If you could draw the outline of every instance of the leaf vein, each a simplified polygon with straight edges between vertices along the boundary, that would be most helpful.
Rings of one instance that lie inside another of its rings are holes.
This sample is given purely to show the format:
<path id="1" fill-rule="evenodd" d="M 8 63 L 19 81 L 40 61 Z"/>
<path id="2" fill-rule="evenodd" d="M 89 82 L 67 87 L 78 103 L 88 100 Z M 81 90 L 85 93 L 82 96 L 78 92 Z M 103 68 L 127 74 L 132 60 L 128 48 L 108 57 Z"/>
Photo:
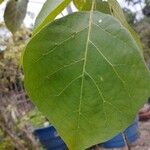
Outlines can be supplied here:
<path id="1" fill-rule="evenodd" d="M 79 33 L 80 33 L 88 28 L 88 26 L 84 28 L 79 31 L 76 32 L 61 42 L 56 44 L 56 45 L 45 53 L 40 56 L 37 60 L 34 60 L 35 63 L 39 62 L 42 58 L 43 60 L 43 57 L 50 54 L 56 50 L 59 46 L 61 46 L 68 41 L 73 38 L 74 38 L 75 35 Z"/>
<path id="2" fill-rule="evenodd" d="M 58 92 L 60 93 L 55 96 L 60 96 L 70 85 L 78 79 L 82 77 L 82 75 L 79 75 L 79 76 L 69 82 L 66 87 L 65 87 L 60 91 L 62 92 Z"/>
<path id="3" fill-rule="evenodd" d="M 130 44 L 125 41 L 120 39 L 115 35 L 111 34 L 111 33 L 104 29 L 100 26 L 97 24 L 93 22 L 92 24 L 96 26 L 100 29 L 106 33 L 111 37 L 113 37 L 117 39 L 118 41 L 122 42 L 126 45 L 128 45 Z M 129 45 L 134 49 L 135 49 L 131 44 Z"/>
<path id="4" fill-rule="evenodd" d="M 125 86 L 126 83 L 120 76 L 118 72 L 115 68 L 114 66 L 108 59 L 101 51 L 90 39 L 90 42 L 96 49 L 104 59 L 111 67 L 116 75 L 123 85 L 123 86 L 128 94 L 129 98 L 131 98 L 131 96 L 127 89 L 126 88 L 126 84 Z"/>
<path id="5" fill-rule="evenodd" d="M 91 79 L 95 86 L 98 91 L 100 98 L 102 99 L 103 109 L 105 116 L 105 120 L 106 118 L 105 122 L 107 122 L 108 121 L 107 114 L 105 110 L 104 104 L 106 101 L 101 90 L 98 86 L 93 77 L 86 71 L 85 72 L 89 77 Z"/>
<path id="6" fill-rule="evenodd" d="M 77 61 L 75 61 L 69 64 L 65 65 L 62 67 L 58 69 L 49 75 L 46 76 L 47 80 L 48 79 L 55 74 L 59 72 L 59 71 L 72 66 L 73 65 L 74 65 L 84 60 L 84 58 L 81 59 Z"/>

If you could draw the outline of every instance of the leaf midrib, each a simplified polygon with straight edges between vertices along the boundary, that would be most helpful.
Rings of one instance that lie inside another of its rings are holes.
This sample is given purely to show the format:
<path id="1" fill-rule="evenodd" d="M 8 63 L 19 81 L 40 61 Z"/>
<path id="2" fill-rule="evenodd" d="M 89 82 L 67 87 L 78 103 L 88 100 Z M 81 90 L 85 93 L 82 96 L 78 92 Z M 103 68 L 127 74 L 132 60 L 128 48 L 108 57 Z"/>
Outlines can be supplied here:
<path id="1" fill-rule="evenodd" d="M 92 25 L 92 17 L 94 8 L 95 0 L 93 0 L 91 12 L 90 10 L 90 13 L 89 19 L 88 32 L 86 44 L 86 47 L 84 56 L 84 60 L 82 73 L 81 77 L 82 75 L 81 83 L 80 98 L 78 112 L 77 127 L 77 132 L 80 128 L 79 124 L 80 118 L 81 114 L 82 116 L 81 112 L 82 104 L 83 94 L 84 78 L 86 73 L 88 73 L 85 68 L 86 68 L 87 57 L 89 45 L 90 41 L 91 42 L 90 38 Z M 124 86 L 125 82 L 126 81 L 122 80 L 122 79 L 116 70 L 113 66 L 109 61 L 110 60 L 106 60 L 108 59 L 104 57 L 106 56 L 103 56 L 102 52 L 101 54 L 105 59 L 108 64 L 113 68 L 113 70 L 119 79 L 123 84 L 124 87 L 125 85 Z M 104 100 L 106 99 L 104 98 L 102 93 L 98 86 L 95 87 L 98 89 L 99 94 L 103 101 L 103 103 L 108 102 Z M 105 111 L 105 117 L 107 121 L 107 116 Z M 129 93 L 127 92 L 129 91 L 126 91 L 128 94 L 130 98 L 131 98 Z M 116 109 L 117 111 L 121 112 L 120 110 Z M 108 104 L 110 104 L 109 101 Z M 77 138 L 77 137 L 78 136 L 74 137 Z M 113 105 L 112 103 L 111 105 Z"/>
<path id="2" fill-rule="evenodd" d="M 92 18 L 95 2 L 95 0 L 93 0 L 91 9 L 89 17 L 88 30 L 87 40 L 86 43 L 86 47 L 84 55 L 84 60 L 82 74 L 81 84 L 80 95 L 79 105 L 78 112 L 77 124 L 77 128 L 76 135 L 77 133 L 78 134 L 77 130 L 78 131 L 80 127 L 79 124 L 81 113 L 82 102 L 83 96 L 83 91 L 84 79 L 86 71 L 85 70 L 87 59 L 88 50 L 89 46 L 90 37 L 91 33 L 92 22 Z M 75 143 L 77 142 L 75 139 Z M 77 135 L 76 136 L 75 138 L 77 138 Z"/>

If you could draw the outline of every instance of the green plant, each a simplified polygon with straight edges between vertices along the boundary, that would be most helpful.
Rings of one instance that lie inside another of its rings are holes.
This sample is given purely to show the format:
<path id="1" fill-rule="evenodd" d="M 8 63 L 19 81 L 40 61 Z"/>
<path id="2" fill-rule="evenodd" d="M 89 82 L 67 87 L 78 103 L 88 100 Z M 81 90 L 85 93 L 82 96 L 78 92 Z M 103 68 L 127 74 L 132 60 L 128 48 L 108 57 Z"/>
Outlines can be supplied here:
<path id="1" fill-rule="evenodd" d="M 25 17 L 27 9 L 28 0 L 11 0 L 9 1 L 8 2 L 5 10 L 4 17 L 5 23 L 9 30 L 13 33 L 17 31 L 17 30 L 20 26 Z"/>
<path id="2" fill-rule="evenodd" d="M 3 1 L 4 0 L 0 0 L 0 5 Z"/>
<path id="3" fill-rule="evenodd" d="M 44 122 L 46 121 L 45 116 L 43 116 L 41 112 L 39 112 L 36 108 L 34 109 L 28 113 L 22 118 L 21 119 L 19 125 L 19 126 L 23 126 L 25 122 L 30 122 L 31 125 L 35 128 L 43 127 Z"/>
<path id="4" fill-rule="evenodd" d="M 7 150 L 5 149 L 10 150 L 15 149 L 15 147 L 14 147 L 12 142 L 10 138 L 9 137 L 5 137 L 5 139 L 1 142 L 0 143 L 0 150 Z"/>
<path id="5" fill-rule="evenodd" d="M 46 9 L 46 14 L 39 23 L 34 31 L 34 35 L 26 47 L 23 58 L 23 67 L 25 75 L 25 86 L 28 93 L 32 100 L 56 128 L 61 136 L 65 141 L 70 150 L 83 150 L 93 145 L 107 140 L 125 129 L 133 120 L 139 109 L 143 104 L 149 95 L 150 85 L 150 74 L 145 64 L 139 40 L 136 34 L 128 24 L 124 17 L 123 12 L 117 2 L 113 0 L 104 1 L 92 0 L 75 0 L 73 1 L 80 11 L 54 21 L 55 16 L 60 13 L 63 9 L 56 9 L 63 3 L 64 5 L 65 0 L 55 6 L 54 10 L 50 9 L 50 13 Z M 52 4 L 56 2 L 46 0 L 46 4 Z M 40 14 L 42 14 L 45 10 L 45 4 Z M 67 6 L 68 0 L 63 7 Z M 55 15 L 51 15 L 55 11 Z"/>

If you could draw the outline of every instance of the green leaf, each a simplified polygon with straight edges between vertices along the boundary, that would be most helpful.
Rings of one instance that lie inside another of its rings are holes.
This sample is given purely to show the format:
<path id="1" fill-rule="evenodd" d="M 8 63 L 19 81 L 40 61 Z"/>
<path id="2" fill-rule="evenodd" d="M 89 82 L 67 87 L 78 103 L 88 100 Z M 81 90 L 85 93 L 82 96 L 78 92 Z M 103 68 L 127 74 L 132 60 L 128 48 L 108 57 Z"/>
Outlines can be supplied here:
<path id="1" fill-rule="evenodd" d="M 28 0 L 11 0 L 9 1 L 8 2 L 5 10 L 4 17 L 5 23 L 8 29 L 13 33 L 17 31 L 21 25 L 26 15 Z"/>
<path id="2" fill-rule="evenodd" d="M 139 109 L 144 103 L 150 94 L 150 75 L 144 61 L 143 57 L 139 52 L 139 48 L 129 32 L 114 17 L 98 12 L 94 12 L 78 12 L 67 16 L 51 23 L 34 36 L 28 44 L 25 51 L 23 59 L 23 65 L 25 76 L 25 86 L 28 93 L 33 101 L 55 127 L 68 146 L 70 150 L 83 150 L 95 144 L 103 142 L 111 138 L 118 133 L 123 131 L 134 119 Z"/>
<path id="3" fill-rule="evenodd" d="M 65 7 L 72 1 L 70 0 L 47 0 L 44 4 L 41 11 L 40 12 L 37 18 L 36 17 L 35 25 L 35 29 L 34 33 L 36 33 L 49 23 L 54 20 L 57 15 L 62 12 Z"/>
<path id="4" fill-rule="evenodd" d="M 141 43 L 139 38 L 137 34 L 133 29 L 128 23 L 125 17 L 122 9 L 119 4 L 116 0 L 109 0 L 108 2 L 111 12 L 111 14 L 119 20 L 122 24 L 123 25 L 128 29 L 137 43 L 140 48 L 142 48 L 142 44 Z M 142 55 L 142 49 L 140 51 Z"/>
<path id="5" fill-rule="evenodd" d="M 95 10 L 105 13 L 110 14 L 117 18 L 122 24 L 124 26 L 128 29 L 137 43 L 140 48 L 142 48 L 142 45 L 139 38 L 137 34 L 130 26 L 126 20 L 125 16 L 124 15 L 123 11 L 119 4 L 116 0 L 109 0 L 105 1 L 101 0 L 96 0 L 96 2 L 94 10 Z M 87 11 L 91 10 L 92 2 L 92 0 L 73 0 L 74 3 L 76 7 L 80 10 Z M 140 52 L 142 53 L 142 49 Z"/>
<path id="6" fill-rule="evenodd" d="M 5 0 L 0 0 L 0 5 L 3 1 Z"/>
<path id="7" fill-rule="evenodd" d="M 77 8 L 78 9 L 82 11 L 82 10 L 85 11 L 90 11 L 91 9 L 92 4 L 92 0 L 73 0 L 74 3 Z M 94 10 L 100 11 L 101 12 L 110 14 L 110 9 L 107 1 L 100 0 L 96 0 L 96 1 L 95 5 Z"/>

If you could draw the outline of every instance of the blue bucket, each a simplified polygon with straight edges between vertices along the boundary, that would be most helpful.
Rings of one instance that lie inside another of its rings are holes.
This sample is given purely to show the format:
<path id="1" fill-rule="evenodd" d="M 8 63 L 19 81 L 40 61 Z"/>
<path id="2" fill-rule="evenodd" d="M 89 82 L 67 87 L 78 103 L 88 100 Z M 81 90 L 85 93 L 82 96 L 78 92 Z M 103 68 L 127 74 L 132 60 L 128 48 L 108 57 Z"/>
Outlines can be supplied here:
<path id="1" fill-rule="evenodd" d="M 39 128 L 34 130 L 35 137 L 36 136 L 37 136 L 39 140 L 43 147 L 44 148 L 47 150 L 67 150 L 67 147 L 63 141 L 60 137 L 57 132 L 53 126 L 49 126 L 47 127 Z"/>
<path id="2" fill-rule="evenodd" d="M 138 118 L 136 118 L 134 122 L 123 132 L 126 137 L 126 138 L 128 142 L 128 144 L 130 144 L 136 141 L 139 137 L 138 121 Z M 102 147 L 107 148 L 120 148 L 125 146 L 126 144 L 126 143 L 122 134 L 121 133 L 119 134 L 110 140 L 107 141 L 101 144 Z"/>

